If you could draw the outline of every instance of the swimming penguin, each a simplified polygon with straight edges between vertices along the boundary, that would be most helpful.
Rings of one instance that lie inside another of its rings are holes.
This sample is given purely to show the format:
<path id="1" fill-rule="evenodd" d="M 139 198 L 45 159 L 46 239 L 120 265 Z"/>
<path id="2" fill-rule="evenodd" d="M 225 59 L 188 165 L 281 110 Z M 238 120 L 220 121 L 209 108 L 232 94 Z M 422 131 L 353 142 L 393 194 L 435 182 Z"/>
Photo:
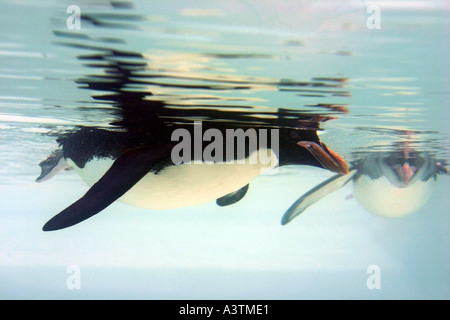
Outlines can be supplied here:
<path id="1" fill-rule="evenodd" d="M 428 152 L 417 152 L 408 147 L 395 152 L 379 153 L 374 153 L 354 163 L 347 175 L 336 175 L 318 185 L 302 196 L 286 211 L 281 220 L 282 225 L 287 224 L 313 204 L 329 194 L 341 188 L 349 182 L 353 181 L 354 196 L 360 205 L 368 211 L 377 215 L 388 217 L 401 217 L 415 212 L 423 206 L 430 198 L 438 174 L 448 174 L 445 161 L 436 161 Z"/>
<path id="2" fill-rule="evenodd" d="M 242 199 L 246 193 L 250 182 L 264 171 L 280 166 L 295 164 L 320 167 L 345 175 L 348 171 L 348 165 L 343 158 L 320 141 L 315 130 L 301 130 L 289 128 L 277 128 L 277 142 L 270 141 L 267 145 L 253 149 L 245 148 L 245 154 L 240 155 L 233 150 L 233 158 L 215 162 L 208 162 L 194 157 L 196 150 L 192 151 L 192 161 L 178 163 L 174 160 L 174 151 L 179 144 L 171 140 L 173 132 L 178 128 L 195 135 L 195 126 L 186 124 L 182 126 L 171 126 L 151 134 L 117 130 L 84 127 L 75 132 L 61 136 L 58 140 L 61 147 L 40 163 L 42 172 L 37 181 L 44 181 L 63 169 L 72 168 L 91 187 L 84 196 L 48 221 L 43 227 L 44 231 L 58 230 L 78 223 L 100 212 L 116 200 L 142 208 L 160 210 L 192 206 L 215 200 L 219 206 L 230 205 Z M 230 128 L 230 124 L 204 123 L 201 129 L 202 135 L 212 129 L 216 129 L 225 135 Z M 255 128 L 256 138 L 260 138 L 261 128 Z M 200 154 L 205 151 L 209 144 L 203 144 Z M 227 147 L 225 140 L 222 146 Z M 246 142 L 251 143 L 250 137 Z"/>
<path id="3" fill-rule="evenodd" d="M 43 181 L 64 169 L 73 169 L 91 187 L 84 196 L 48 221 L 43 227 L 44 231 L 62 229 L 78 223 L 100 212 L 116 200 L 139 207 L 158 210 L 187 207 L 215 200 L 219 206 L 231 205 L 244 197 L 251 181 L 264 171 L 290 164 L 318 166 L 344 175 L 349 171 L 344 159 L 319 140 L 320 123 L 334 119 L 338 110 L 325 114 L 318 114 L 310 110 L 303 113 L 299 110 L 254 107 L 247 104 L 236 105 L 234 99 L 229 101 L 224 97 L 214 95 L 216 91 L 251 89 L 253 84 L 252 78 L 233 79 L 217 77 L 203 79 L 179 77 L 159 66 L 149 65 L 149 61 L 143 54 L 94 46 L 80 47 L 89 50 L 88 54 L 77 56 L 90 67 L 103 70 L 96 75 L 88 75 L 75 81 L 80 88 L 94 90 L 92 98 L 110 107 L 104 111 L 115 118 L 106 128 L 92 127 L 81 127 L 74 131 L 63 134 L 57 139 L 60 148 L 40 164 L 42 172 L 37 181 Z M 230 130 L 245 138 L 231 147 L 227 134 Z M 190 104 L 189 90 L 195 91 L 194 97 L 200 103 Z M 163 89 L 164 95 L 151 93 L 152 88 Z M 199 92 L 207 92 L 206 100 L 198 96 Z M 158 81 L 167 77 L 176 81 Z"/>

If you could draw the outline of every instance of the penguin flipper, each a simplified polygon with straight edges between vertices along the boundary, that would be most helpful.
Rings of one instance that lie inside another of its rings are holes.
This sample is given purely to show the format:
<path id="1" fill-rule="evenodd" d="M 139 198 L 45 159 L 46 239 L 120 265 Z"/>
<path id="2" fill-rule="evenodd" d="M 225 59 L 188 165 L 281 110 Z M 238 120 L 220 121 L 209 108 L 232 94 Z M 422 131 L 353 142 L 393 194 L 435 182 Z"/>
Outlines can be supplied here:
<path id="1" fill-rule="evenodd" d="M 235 203 L 239 201 L 244 197 L 248 190 L 249 186 L 249 184 L 247 184 L 247 185 L 236 191 L 228 194 L 216 200 L 216 204 L 220 206 L 227 206 Z"/>
<path id="2" fill-rule="evenodd" d="M 338 174 L 332 177 L 318 185 L 312 189 L 302 196 L 292 204 L 290 208 L 285 212 L 282 218 L 281 223 L 283 225 L 287 224 L 300 214 L 310 206 L 329 194 L 341 188 L 351 180 L 357 170 L 352 168 L 347 175 L 342 175 Z"/>
<path id="3" fill-rule="evenodd" d="M 84 196 L 48 221 L 43 228 L 44 231 L 52 231 L 69 227 L 85 220 L 103 210 L 133 187 L 139 180 L 145 176 L 156 163 L 170 156 L 172 145 L 165 145 L 161 147 L 152 149 L 148 148 L 136 148 L 128 150 L 118 157 L 111 167 L 87 192 Z"/>

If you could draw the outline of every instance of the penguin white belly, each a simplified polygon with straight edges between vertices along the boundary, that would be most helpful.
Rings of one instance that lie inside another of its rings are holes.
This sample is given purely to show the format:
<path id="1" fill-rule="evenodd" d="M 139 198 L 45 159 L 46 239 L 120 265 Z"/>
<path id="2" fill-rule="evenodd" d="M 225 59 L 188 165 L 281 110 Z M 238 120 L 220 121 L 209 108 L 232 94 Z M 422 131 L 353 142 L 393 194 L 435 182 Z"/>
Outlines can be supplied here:
<path id="1" fill-rule="evenodd" d="M 418 210 L 426 203 L 431 196 L 435 180 L 431 179 L 426 181 L 418 180 L 407 187 L 403 188 L 399 188 L 393 185 L 383 176 L 373 181 L 370 177 L 362 175 L 354 184 L 354 195 L 358 202 L 368 211 L 381 216 L 388 217 L 402 217 Z"/>
<path id="2" fill-rule="evenodd" d="M 278 160 L 271 150 L 262 149 L 253 153 L 244 163 L 220 163 L 216 164 L 200 163 L 192 163 L 166 167 L 156 174 L 151 171 L 146 175 L 120 198 L 118 200 L 127 204 L 148 209 L 171 209 L 192 206 L 209 202 L 242 188 L 259 175 L 262 171 L 273 168 L 278 164 Z M 84 168 L 79 169 L 71 159 L 66 160 L 90 187 L 97 182 L 111 166 L 114 160 L 106 158 L 96 158 L 86 164 Z M 271 161 L 267 163 L 261 163 L 259 159 L 267 159 L 268 154 Z M 265 158 L 258 157 L 260 152 L 264 152 Z"/>

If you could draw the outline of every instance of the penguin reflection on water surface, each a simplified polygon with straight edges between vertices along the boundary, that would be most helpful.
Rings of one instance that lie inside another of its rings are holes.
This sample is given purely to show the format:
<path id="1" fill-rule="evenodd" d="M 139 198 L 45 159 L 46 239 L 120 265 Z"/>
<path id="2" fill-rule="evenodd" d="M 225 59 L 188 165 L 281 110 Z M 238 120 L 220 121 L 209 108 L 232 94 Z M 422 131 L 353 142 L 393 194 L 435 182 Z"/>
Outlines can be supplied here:
<path id="1" fill-rule="evenodd" d="M 58 140 L 61 147 L 40 163 L 42 172 L 37 181 L 43 181 L 55 175 L 58 171 L 69 168 L 74 169 L 91 188 L 83 197 L 54 217 L 45 224 L 43 231 L 62 229 L 78 223 L 100 212 L 116 200 L 142 208 L 160 210 L 192 206 L 215 200 L 219 206 L 229 205 L 238 201 L 245 195 L 250 182 L 265 170 L 284 165 L 308 165 L 325 168 L 344 175 L 349 171 L 345 160 L 319 140 L 316 130 L 302 130 L 279 128 L 277 145 L 270 141 L 266 147 L 251 150 L 246 146 L 245 161 L 239 162 L 238 154 L 234 153 L 234 158 L 222 162 L 212 163 L 201 162 L 194 158 L 195 150 L 191 153 L 193 162 L 174 163 L 172 150 L 178 145 L 170 139 L 173 132 L 181 127 L 169 126 L 152 134 L 132 133 L 125 131 L 84 127 L 78 131 L 61 136 Z M 203 122 L 202 131 L 213 128 L 225 133 L 225 126 Z M 194 126 L 184 124 L 183 129 L 194 134 Z M 208 146 L 207 142 L 203 144 L 202 154 Z M 263 156 L 270 160 L 262 162 Z M 227 149 L 225 140 L 222 148 Z M 257 128 L 258 138 L 261 127 Z"/>
<path id="2" fill-rule="evenodd" d="M 346 176 L 336 175 L 318 185 L 302 196 L 286 211 L 282 218 L 282 225 L 287 224 L 313 204 L 329 194 L 341 188 L 349 182 L 353 180 L 353 195 L 361 206 L 368 211 L 377 215 L 392 218 L 405 216 L 413 213 L 420 209 L 430 198 L 438 174 L 448 174 L 445 161 L 437 161 L 430 153 L 423 151 L 415 151 L 406 145 L 393 152 L 387 152 L 373 153 L 355 162 Z"/>

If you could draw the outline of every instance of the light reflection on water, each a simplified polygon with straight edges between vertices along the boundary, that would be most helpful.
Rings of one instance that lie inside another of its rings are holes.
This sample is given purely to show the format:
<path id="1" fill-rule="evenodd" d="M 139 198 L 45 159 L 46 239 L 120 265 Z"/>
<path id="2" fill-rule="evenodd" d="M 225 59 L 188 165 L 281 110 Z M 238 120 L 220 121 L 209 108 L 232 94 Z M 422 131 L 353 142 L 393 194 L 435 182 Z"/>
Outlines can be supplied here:
<path id="1" fill-rule="evenodd" d="M 221 121 L 253 121 L 273 125 L 274 112 L 284 110 L 283 120 L 276 125 L 291 126 L 290 117 L 305 116 L 324 117 L 320 138 L 351 163 L 378 153 L 397 151 L 399 143 L 407 143 L 409 148 L 430 153 L 438 161 L 448 159 L 448 87 L 445 65 L 445 29 L 448 10 L 445 3 L 416 1 L 411 8 L 382 6 L 382 30 L 367 30 L 367 3 L 362 1 L 310 2 L 306 1 L 258 2 L 232 1 L 207 5 L 202 2 L 164 4 L 140 1 L 122 6 L 101 1 L 93 5 L 81 2 L 81 30 L 69 30 L 66 26 L 68 4 L 39 1 L 30 6 L 7 1 L 0 5 L 0 79 L 1 189 L 32 183 L 39 173 L 38 163 L 56 148 L 55 138 L 60 134 L 84 126 L 106 128 L 118 120 L 117 105 L 121 96 L 134 96 L 147 104 L 167 111 L 166 119 L 182 121 L 197 119 L 210 121 L 220 116 Z M 426 214 L 434 211 L 430 229 L 445 234 L 449 223 L 445 216 L 446 200 L 432 197 L 439 202 L 425 208 Z M 311 175 L 310 180 L 281 205 L 274 205 L 278 222 L 291 201 L 326 178 L 323 172 Z M 386 256 L 398 256 L 402 266 L 413 260 L 409 253 L 399 254 L 399 250 L 390 251 L 385 240 L 371 245 L 384 248 Z M 401 229 L 406 240 L 411 237 L 406 227 L 393 227 L 384 222 L 373 227 L 377 231 Z M 437 239 L 441 259 L 448 262 L 446 235 Z M 12 252 L 8 232 L 2 235 L 4 254 Z M 348 205 L 344 196 L 324 203 L 329 206 Z M 66 173 L 61 179 L 69 184 L 78 178 Z M 414 225 L 411 229 L 425 237 L 427 231 Z M 439 262 L 433 268 L 448 270 L 448 264 Z M 55 212 L 42 213 L 42 222 Z M 344 256 L 351 246 L 340 247 Z M 437 291 L 447 293 L 448 287 L 438 287 Z M 292 182 L 296 170 L 287 172 Z M 1 259 L 14 266 L 15 259 Z M 285 185 L 286 181 L 278 180 L 273 185 Z M 421 265 L 410 272 L 416 276 Z M 411 226 L 411 219 L 404 224 Z"/>

